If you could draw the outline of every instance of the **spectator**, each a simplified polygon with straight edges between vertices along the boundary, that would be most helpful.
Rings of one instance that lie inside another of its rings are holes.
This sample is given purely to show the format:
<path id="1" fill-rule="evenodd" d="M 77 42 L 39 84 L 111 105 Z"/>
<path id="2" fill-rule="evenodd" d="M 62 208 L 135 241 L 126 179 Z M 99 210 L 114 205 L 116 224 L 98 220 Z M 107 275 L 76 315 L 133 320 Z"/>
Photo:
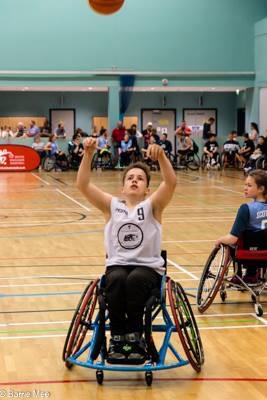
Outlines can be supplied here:
<path id="1" fill-rule="evenodd" d="M 160 140 L 159 144 L 163 149 L 168 158 L 169 157 L 172 151 L 172 144 L 167 138 L 167 134 L 165 133 L 163 133 L 160 138 Z"/>
<path id="2" fill-rule="evenodd" d="M 251 129 L 249 135 L 249 139 L 253 141 L 255 146 L 257 145 L 257 141 L 259 136 L 259 131 L 257 123 L 253 122 L 251 122 L 250 127 Z"/>
<path id="3" fill-rule="evenodd" d="M 63 122 L 59 122 L 57 127 L 54 132 L 54 133 L 56 136 L 56 138 L 66 138 L 66 130 L 65 130 Z"/>
<path id="4" fill-rule="evenodd" d="M 214 124 L 215 120 L 215 118 L 211 117 L 207 120 L 209 121 L 204 122 L 203 127 L 203 138 L 204 140 L 209 139 L 211 133 L 213 133 L 212 130 L 212 125 Z"/>
<path id="5" fill-rule="evenodd" d="M 37 123 L 33 120 L 31 120 L 29 129 L 25 136 L 26 137 L 34 137 L 40 134 L 40 130 L 36 124 Z"/>
<path id="6" fill-rule="evenodd" d="M 236 156 L 238 159 L 240 163 L 242 168 L 245 166 L 249 158 L 254 151 L 255 150 L 255 146 L 253 140 L 250 139 L 248 133 L 246 133 L 242 136 L 244 136 L 244 141 L 243 145 Z"/>

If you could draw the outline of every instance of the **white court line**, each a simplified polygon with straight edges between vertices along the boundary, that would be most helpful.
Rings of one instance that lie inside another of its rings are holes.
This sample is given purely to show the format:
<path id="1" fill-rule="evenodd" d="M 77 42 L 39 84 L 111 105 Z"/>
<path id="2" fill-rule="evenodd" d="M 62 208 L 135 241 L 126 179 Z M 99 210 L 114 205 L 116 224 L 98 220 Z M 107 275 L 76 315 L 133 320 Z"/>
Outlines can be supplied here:
<path id="1" fill-rule="evenodd" d="M 23 326 L 40 325 L 53 325 L 69 323 L 71 322 L 71 320 L 67 321 L 63 321 L 65 320 L 61 321 L 49 321 L 37 322 L 33 322 L 15 323 L 2 323 L 1 322 L 0 327 L 19 326 Z"/>
<path id="2" fill-rule="evenodd" d="M 199 278 L 195 275 L 190 272 L 189 272 L 184 268 L 182 267 L 178 264 L 172 261 L 171 261 L 168 257 L 167 262 L 172 265 L 176 268 L 188 275 L 195 280 L 199 280 Z"/>
<path id="3" fill-rule="evenodd" d="M 85 209 L 85 210 L 90 212 L 91 210 L 91 209 L 85 206 L 81 203 L 69 196 L 63 192 L 59 189 L 56 189 L 56 191 L 67 198 L 73 202 L 77 204 L 81 207 Z"/>
<path id="4" fill-rule="evenodd" d="M 235 193 L 240 194 L 244 195 L 243 194 L 245 193 L 237 191 L 227 188 L 218 186 L 212 186 L 212 188 L 215 188 L 221 190 Z"/>
<path id="5" fill-rule="evenodd" d="M 30 279 L 36 279 L 45 278 L 50 279 L 57 278 L 67 278 L 82 277 L 86 279 L 87 278 L 96 278 L 100 275 L 93 274 L 90 274 L 86 275 L 42 275 L 24 276 L 19 276 L 21 277 L 16 276 L 12 277 L 0 277 L 0 280 L 9 280 Z"/>
<path id="6" fill-rule="evenodd" d="M 191 243 L 208 242 L 214 242 L 217 240 L 215 239 L 206 239 L 204 240 L 170 240 L 162 241 L 162 243 Z"/>
<path id="7" fill-rule="evenodd" d="M 33 176 L 47 185 L 50 185 L 50 183 L 41 178 L 37 175 L 35 173 L 31 173 L 32 177 Z"/>
<path id="8" fill-rule="evenodd" d="M 34 284 L 19 284 L 15 285 L 9 284 L 11 285 L 0 285 L 0 288 L 5 288 L 22 287 L 36 287 L 53 286 L 65 286 L 72 285 L 70 286 L 77 285 L 83 285 L 88 283 L 88 281 L 82 281 L 78 282 L 54 283 Z"/>
<path id="9" fill-rule="evenodd" d="M 254 329 L 263 328 L 267 328 L 267 325 L 242 325 L 238 326 L 234 326 L 216 327 L 200 327 L 199 330 L 224 330 L 239 329 L 256 328 Z M 46 335 L 26 336 L 16 336 L 12 337 L 8 336 L 0 336 L 0 340 L 9 340 L 28 339 L 43 339 L 47 338 L 66 337 L 66 334 L 60 334 L 56 335 Z"/>
<path id="10" fill-rule="evenodd" d="M 257 316 L 256 314 L 252 314 L 251 312 L 250 316 L 251 315 L 261 322 L 265 325 L 267 325 L 267 320 L 265 318 Z"/>

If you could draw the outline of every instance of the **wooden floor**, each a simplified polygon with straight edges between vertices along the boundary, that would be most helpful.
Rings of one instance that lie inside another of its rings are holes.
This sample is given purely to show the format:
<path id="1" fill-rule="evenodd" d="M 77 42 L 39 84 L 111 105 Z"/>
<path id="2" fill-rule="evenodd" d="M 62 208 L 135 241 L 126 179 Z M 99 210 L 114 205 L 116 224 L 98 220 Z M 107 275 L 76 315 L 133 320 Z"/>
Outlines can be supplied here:
<path id="1" fill-rule="evenodd" d="M 39 397 L 47 391 L 50 399 L 106 399 L 127 400 L 134 396 L 135 400 L 193 399 L 206 400 L 223 399 L 262 400 L 267 398 L 267 320 L 265 311 L 263 318 L 256 317 L 247 293 L 231 292 L 226 303 L 222 305 L 218 297 L 204 315 L 199 314 L 194 303 L 194 297 L 190 297 L 200 330 L 204 346 L 206 361 L 200 374 L 195 373 L 190 366 L 167 371 L 154 373 L 154 381 L 151 388 L 146 387 L 142 373 L 120 373 L 106 372 L 103 387 L 95 383 L 95 371 L 76 367 L 70 371 L 66 369 L 61 359 L 64 338 L 75 307 L 87 281 L 102 274 L 104 257 L 103 240 L 103 220 L 99 212 L 88 204 L 74 186 L 75 173 L 36 173 L 0 174 L 1 207 L 0 212 L 1 242 L 0 265 L 0 350 L 1 358 L 0 397 L 5 398 L 10 390 L 14 396 L 18 391 L 30 392 L 32 396 Z M 163 229 L 164 237 L 163 247 L 168 251 L 168 274 L 174 279 L 180 281 L 188 293 L 194 296 L 203 265 L 217 237 L 228 232 L 239 205 L 243 200 L 243 177 L 241 173 L 229 170 L 225 172 L 177 172 L 178 183 L 175 195 L 164 215 Z M 96 171 L 93 175 L 95 181 L 104 189 L 114 194 L 120 192 L 120 172 Z M 159 174 L 155 172 L 152 179 L 152 190 L 159 184 Z M 261 302 L 267 312 L 266 293 Z"/>

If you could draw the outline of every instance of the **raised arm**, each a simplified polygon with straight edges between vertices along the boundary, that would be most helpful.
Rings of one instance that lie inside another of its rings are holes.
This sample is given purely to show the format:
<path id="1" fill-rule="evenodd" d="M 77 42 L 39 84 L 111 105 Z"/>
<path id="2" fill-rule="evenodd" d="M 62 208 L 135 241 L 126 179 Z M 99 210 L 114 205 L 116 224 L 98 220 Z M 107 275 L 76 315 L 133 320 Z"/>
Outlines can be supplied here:
<path id="1" fill-rule="evenodd" d="M 110 207 L 112 196 L 100 189 L 95 185 L 90 182 L 91 174 L 91 164 L 94 152 L 97 146 L 97 140 L 93 138 L 86 138 L 83 144 L 84 146 L 84 155 L 78 171 L 76 184 L 78 188 L 84 195 L 92 205 L 102 211 L 107 221 L 110 217 Z"/>
<path id="2" fill-rule="evenodd" d="M 153 160 L 159 162 L 162 177 L 162 181 L 160 185 L 156 191 L 151 195 L 151 199 L 153 210 L 154 217 L 160 222 L 163 209 L 165 208 L 170 201 L 173 195 L 176 185 L 176 176 L 174 172 L 173 168 L 169 160 L 166 156 L 164 150 L 159 145 L 153 144 L 148 147 L 147 152 L 147 156 Z"/>

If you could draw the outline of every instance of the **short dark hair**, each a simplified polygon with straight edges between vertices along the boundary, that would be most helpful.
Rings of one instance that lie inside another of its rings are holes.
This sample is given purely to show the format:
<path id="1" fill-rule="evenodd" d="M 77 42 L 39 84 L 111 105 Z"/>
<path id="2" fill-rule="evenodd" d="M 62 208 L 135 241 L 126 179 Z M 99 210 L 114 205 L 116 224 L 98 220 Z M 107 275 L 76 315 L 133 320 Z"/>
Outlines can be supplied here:
<path id="1" fill-rule="evenodd" d="M 132 169 L 137 168 L 143 170 L 146 176 L 147 180 L 147 187 L 149 186 L 150 180 L 151 178 L 149 169 L 147 165 L 141 162 L 137 162 L 130 165 L 124 170 L 122 180 L 123 184 L 124 184 L 127 173 Z"/>
<path id="2" fill-rule="evenodd" d="M 258 187 L 263 186 L 264 188 L 263 196 L 267 196 L 267 173 L 266 171 L 257 169 L 258 170 L 254 170 L 249 173 L 248 176 L 252 177 L 254 179 L 257 186 Z"/>

